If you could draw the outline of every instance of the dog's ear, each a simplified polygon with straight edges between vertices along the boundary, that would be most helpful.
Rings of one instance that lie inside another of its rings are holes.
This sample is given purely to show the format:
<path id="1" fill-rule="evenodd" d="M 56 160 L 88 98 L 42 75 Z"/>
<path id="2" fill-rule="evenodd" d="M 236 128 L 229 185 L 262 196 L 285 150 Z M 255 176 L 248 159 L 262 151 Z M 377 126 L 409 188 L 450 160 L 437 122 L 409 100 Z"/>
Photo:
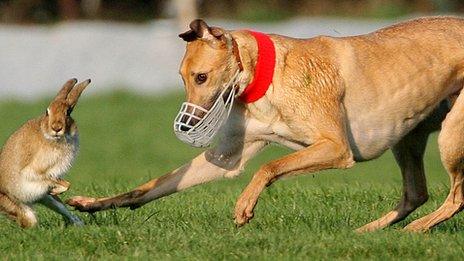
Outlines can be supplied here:
<path id="1" fill-rule="evenodd" d="M 225 30 L 219 27 L 210 27 L 210 32 L 216 39 L 225 41 L 226 40 L 225 38 L 227 34 Z"/>
<path id="2" fill-rule="evenodd" d="M 204 37 L 202 36 L 209 34 L 209 26 L 201 19 L 196 19 L 191 22 L 189 26 L 190 28 L 191 29 L 183 33 L 179 34 L 179 37 L 188 42 L 195 41 L 193 40 L 199 39 Z"/>
<path id="3" fill-rule="evenodd" d="M 208 36 L 210 33 L 210 29 L 206 22 L 201 19 L 196 19 L 192 21 L 189 26 L 191 30 L 195 32 L 198 38 L 203 38 L 208 37 Z"/>
<path id="4" fill-rule="evenodd" d="M 184 41 L 189 42 L 196 40 L 198 38 L 196 34 L 193 30 L 189 30 L 183 33 L 179 34 L 179 37 L 183 39 Z"/>
<path id="5" fill-rule="evenodd" d="M 216 42 L 219 40 L 226 41 L 225 37 L 226 33 L 222 28 L 216 27 L 209 27 L 206 22 L 201 19 L 196 19 L 191 22 L 189 26 L 191 29 L 179 35 L 179 37 L 188 42 L 195 41 L 193 40 L 200 39 L 207 40 L 211 42 Z"/>

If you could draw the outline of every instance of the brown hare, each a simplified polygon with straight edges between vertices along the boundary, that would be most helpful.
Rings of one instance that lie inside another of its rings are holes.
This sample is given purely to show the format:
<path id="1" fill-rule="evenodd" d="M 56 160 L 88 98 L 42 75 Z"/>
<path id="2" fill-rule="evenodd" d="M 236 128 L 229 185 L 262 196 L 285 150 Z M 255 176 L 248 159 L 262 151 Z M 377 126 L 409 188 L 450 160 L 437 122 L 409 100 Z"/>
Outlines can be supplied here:
<path id="1" fill-rule="evenodd" d="M 35 226 L 37 222 L 36 216 L 31 206 L 35 203 L 39 203 L 62 215 L 67 223 L 83 226 L 83 222 L 66 208 L 57 195 L 67 191 L 70 184 L 62 178 L 71 166 L 78 153 L 79 145 L 77 125 L 70 115 L 76 104 L 82 92 L 90 84 L 90 79 L 76 85 L 77 79 L 72 79 L 67 81 L 47 109 L 45 114 L 37 118 L 28 121 L 9 137 L 0 153 L 0 212 L 17 222 L 21 227 L 26 228 Z"/>

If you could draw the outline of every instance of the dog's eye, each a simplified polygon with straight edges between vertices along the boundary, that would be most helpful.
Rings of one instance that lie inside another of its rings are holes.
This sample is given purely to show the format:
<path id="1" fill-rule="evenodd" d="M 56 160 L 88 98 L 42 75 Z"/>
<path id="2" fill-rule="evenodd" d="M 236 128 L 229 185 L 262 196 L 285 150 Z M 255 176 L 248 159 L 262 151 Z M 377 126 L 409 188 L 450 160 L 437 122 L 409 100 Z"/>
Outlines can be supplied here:
<path id="1" fill-rule="evenodd" d="M 204 83 L 207 79 L 207 75 L 204 73 L 201 73 L 197 74 L 195 78 L 195 82 L 198 84 L 200 84 Z"/>

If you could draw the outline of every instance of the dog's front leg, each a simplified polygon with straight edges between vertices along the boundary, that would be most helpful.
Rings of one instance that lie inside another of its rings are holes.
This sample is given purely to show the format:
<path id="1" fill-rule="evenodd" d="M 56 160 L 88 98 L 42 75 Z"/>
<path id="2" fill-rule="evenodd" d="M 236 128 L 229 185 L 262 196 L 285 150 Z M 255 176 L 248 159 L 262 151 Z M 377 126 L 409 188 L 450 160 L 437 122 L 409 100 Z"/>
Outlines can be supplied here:
<path id="1" fill-rule="evenodd" d="M 103 210 L 114 207 L 129 207 L 133 209 L 137 208 L 151 201 L 194 186 L 215 180 L 225 176 L 234 176 L 239 174 L 247 161 L 263 148 L 267 143 L 263 141 L 255 141 L 243 144 L 243 146 L 236 146 L 241 142 L 235 142 L 226 143 L 231 145 L 224 146 L 204 152 L 183 166 L 165 175 L 150 181 L 136 188 L 132 191 L 117 196 L 105 198 L 74 197 L 66 202 L 80 211 L 89 212 L 94 212 Z"/>
<path id="2" fill-rule="evenodd" d="M 237 201 L 235 211 L 235 221 L 237 225 L 243 225 L 249 221 L 253 216 L 253 210 L 256 204 L 260 194 L 264 188 L 279 178 L 304 172 L 314 172 L 326 169 L 337 168 L 350 168 L 354 163 L 351 151 L 345 142 L 336 142 L 332 139 L 328 139 L 322 138 L 310 146 L 304 149 L 291 154 L 262 166 L 252 179 Z"/>

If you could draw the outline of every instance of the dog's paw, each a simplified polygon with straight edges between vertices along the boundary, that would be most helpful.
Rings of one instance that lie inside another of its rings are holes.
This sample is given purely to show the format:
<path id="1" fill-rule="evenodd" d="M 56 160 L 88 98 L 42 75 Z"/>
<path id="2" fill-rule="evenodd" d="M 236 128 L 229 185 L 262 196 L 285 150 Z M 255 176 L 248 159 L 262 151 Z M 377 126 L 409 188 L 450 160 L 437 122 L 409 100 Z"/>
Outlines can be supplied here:
<path id="1" fill-rule="evenodd" d="M 403 228 L 405 231 L 412 232 L 427 232 L 429 229 L 429 227 L 424 225 L 420 220 L 415 220 Z"/>
<path id="2" fill-rule="evenodd" d="M 256 200 L 253 199 L 248 197 L 243 196 L 242 195 L 238 201 L 237 201 L 235 209 L 235 224 L 238 226 L 242 226 L 246 224 L 253 218 L 254 214 L 253 210 L 256 204 Z"/>
<path id="3" fill-rule="evenodd" d="M 93 212 L 91 211 L 95 209 L 96 202 L 97 204 L 97 199 L 88 197 L 76 196 L 77 197 L 73 197 L 67 200 L 66 203 L 67 204 L 82 212 Z"/>

